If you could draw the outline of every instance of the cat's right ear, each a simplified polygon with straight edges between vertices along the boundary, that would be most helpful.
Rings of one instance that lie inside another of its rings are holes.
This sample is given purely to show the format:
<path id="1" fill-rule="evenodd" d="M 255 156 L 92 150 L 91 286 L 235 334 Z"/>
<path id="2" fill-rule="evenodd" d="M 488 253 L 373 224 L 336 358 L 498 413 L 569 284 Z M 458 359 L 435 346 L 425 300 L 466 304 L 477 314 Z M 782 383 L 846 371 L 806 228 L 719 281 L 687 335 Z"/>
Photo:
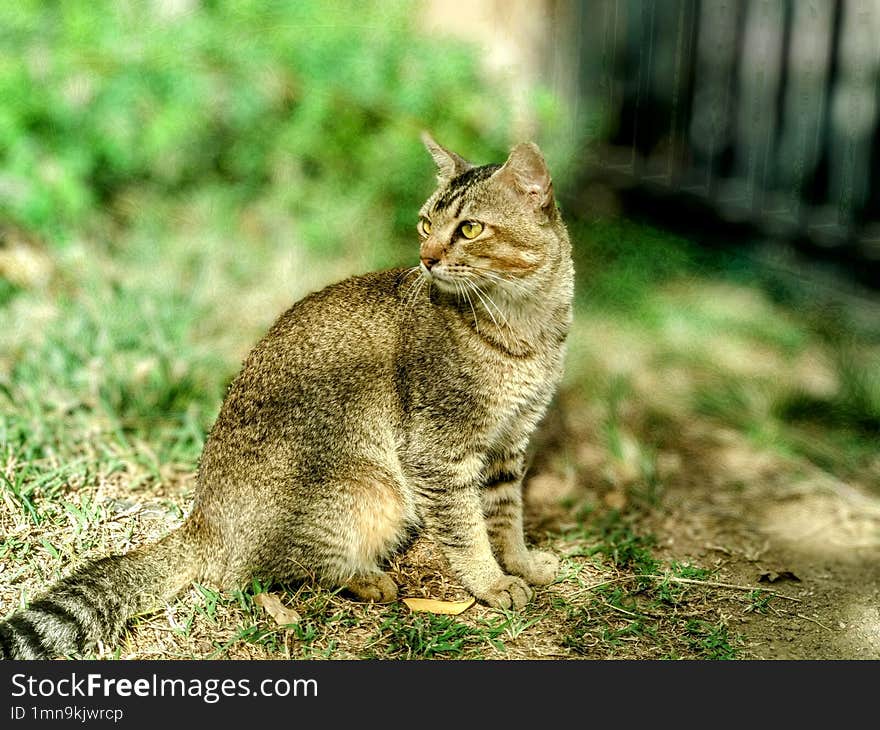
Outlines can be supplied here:
<path id="1" fill-rule="evenodd" d="M 435 162 L 438 168 L 438 181 L 443 182 L 453 178 L 472 168 L 473 165 L 455 153 L 447 149 L 440 145 L 426 131 L 421 134 L 422 140 Z"/>
<path id="2" fill-rule="evenodd" d="M 535 211 L 543 211 L 547 216 L 551 215 L 554 203 L 552 180 L 542 153 L 536 144 L 529 142 L 515 145 L 507 161 L 492 177 L 497 180 L 501 181 L 519 193 Z"/>

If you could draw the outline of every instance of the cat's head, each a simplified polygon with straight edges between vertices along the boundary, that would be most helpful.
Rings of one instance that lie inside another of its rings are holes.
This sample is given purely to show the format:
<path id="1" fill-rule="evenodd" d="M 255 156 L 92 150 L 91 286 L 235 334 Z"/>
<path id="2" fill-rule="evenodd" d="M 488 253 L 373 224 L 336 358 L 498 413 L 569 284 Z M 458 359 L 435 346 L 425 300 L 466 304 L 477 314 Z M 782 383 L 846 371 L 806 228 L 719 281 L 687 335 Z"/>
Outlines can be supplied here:
<path id="1" fill-rule="evenodd" d="M 504 165 L 475 166 L 424 134 L 423 141 L 438 167 L 438 187 L 421 208 L 417 227 L 420 238 L 421 272 L 442 290 L 456 293 L 473 286 L 505 292 L 512 297 L 537 292 L 539 282 L 544 280 L 562 256 L 568 256 L 568 240 L 555 203 L 551 178 L 540 149 L 533 143 L 523 143 L 514 147 Z"/>

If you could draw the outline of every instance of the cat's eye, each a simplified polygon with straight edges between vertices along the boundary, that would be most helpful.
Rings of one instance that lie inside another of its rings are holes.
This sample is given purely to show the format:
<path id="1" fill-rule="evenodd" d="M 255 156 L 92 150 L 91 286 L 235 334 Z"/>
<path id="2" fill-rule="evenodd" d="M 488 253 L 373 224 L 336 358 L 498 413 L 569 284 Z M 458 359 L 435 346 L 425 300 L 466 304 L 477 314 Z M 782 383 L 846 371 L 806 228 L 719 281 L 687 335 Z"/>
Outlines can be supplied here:
<path id="1" fill-rule="evenodd" d="M 426 219 L 420 219 L 418 225 L 418 229 L 421 234 L 426 236 L 431 233 L 431 223 Z"/>
<path id="2" fill-rule="evenodd" d="M 474 221 L 466 221 L 460 225 L 459 229 L 463 237 L 467 239 L 472 239 L 477 237 L 483 230 L 483 226 L 481 223 Z"/>

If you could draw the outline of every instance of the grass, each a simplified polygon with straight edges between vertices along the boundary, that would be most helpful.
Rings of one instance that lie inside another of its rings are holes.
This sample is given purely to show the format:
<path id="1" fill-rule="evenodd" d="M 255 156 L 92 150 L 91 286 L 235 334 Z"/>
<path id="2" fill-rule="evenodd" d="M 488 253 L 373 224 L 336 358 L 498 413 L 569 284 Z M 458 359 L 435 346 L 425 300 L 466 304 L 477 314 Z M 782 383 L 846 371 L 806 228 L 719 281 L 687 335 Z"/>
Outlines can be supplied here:
<path id="1" fill-rule="evenodd" d="M 742 643 L 730 616 L 766 616 L 771 607 L 768 593 L 730 593 L 712 587 L 713 567 L 667 554 L 646 523 L 662 503 L 667 485 L 682 474 L 668 463 L 683 419 L 715 423 L 743 434 L 755 447 L 809 460 L 836 474 L 866 478 L 871 474 L 873 371 L 843 368 L 823 336 L 754 289 L 666 271 L 659 283 L 639 278 L 631 261 L 622 280 L 639 290 L 611 306 L 591 307 L 593 293 L 581 302 L 569 362 L 568 411 L 581 424 L 565 438 L 559 470 L 591 488 L 568 501 L 556 523 L 569 526 L 536 533 L 544 545 L 565 556 L 561 577 L 521 613 L 492 611 L 478 606 L 459 617 L 413 614 L 401 606 L 363 606 L 336 593 L 307 586 L 260 586 L 226 594 L 197 585 L 165 612 L 139 618 L 117 656 L 259 658 L 403 658 L 414 659 L 556 657 L 729 659 L 743 656 Z M 3 607 L 9 612 L 81 557 L 129 548 L 154 538 L 177 524 L 188 507 L 197 457 L 226 385 L 245 350 L 284 305 L 307 289 L 360 267 L 357 260 L 307 259 L 261 241 L 263 261 L 237 262 L 225 255 L 220 231 L 206 234 L 213 273 L 185 281 L 179 274 L 194 251 L 182 238 L 161 244 L 145 270 L 144 248 L 111 256 L 72 249 L 56 259 L 54 276 L 65 296 L 37 288 L 18 291 L 3 311 L 5 344 L 0 390 L 2 529 Z M 416 555 L 396 567 L 403 594 L 462 597 L 441 562 Z M 295 626 L 279 627 L 252 599 L 264 590 L 278 590 L 303 618 Z M 137 262 L 134 275 L 114 279 L 115 268 Z M 869 364 L 873 345 L 861 343 L 858 356 Z M 824 409 L 835 403 L 849 403 L 834 419 Z M 273 293 L 253 299 L 260 281 Z M 291 289 L 290 271 L 306 274 Z M 646 238 L 650 247 L 661 240 L 656 232 Z M 627 223 L 621 235 L 639 234 Z M 592 233 L 608 236 L 608 223 Z M 614 264 L 602 276 L 616 278 Z M 571 451 L 588 447 L 587 457 Z"/>
<path id="2" fill-rule="evenodd" d="M 451 616 L 424 614 L 407 614 L 396 606 L 388 609 L 382 622 L 372 640 L 366 658 L 424 659 L 439 658 L 472 658 L 480 656 L 486 646 L 504 651 L 504 646 L 499 637 L 504 631 L 505 621 L 498 620 L 488 621 L 478 626 L 473 626 Z"/>
<path id="3" fill-rule="evenodd" d="M 630 520 L 613 510 L 595 517 L 578 532 L 568 534 L 567 538 L 579 546 L 567 554 L 593 556 L 591 567 L 613 577 L 583 588 L 556 607 L 565 611 L 566 622 L 562 647 L 584 657 L 726 659 L 738 658 L 738 636 L 730 633 L 718 611 L 718 606 L 707 602 L 710 585 L 703 590 L 698 583 L 711 577 L 711 571 L 704 567 L 675 561 L 665 564 L 652 550 L 655 540 L 652 535 L 638 533 Z M 687 578 L 690 582 L 685 585 L 673 582 L 675 578 Z"/>
<path id="4" fill-rule="evenodd" d="M 702 465 L 685 430 L 695 424 L 740 435 L 755 453 L 776 453 L 792 472 L 812 464 L 848 482 L 880 487 L 876 449 L 878 414 L 878 343 L 866 334 L 842 343 L 810 308 L 793 309 L 758 286 L 709 270 L 688 242 L 634 223 L 601 221 L 573 230 L 579 253 L 578 309 L 561 406 L 550 416 L 565 421 L 550 471 L 571 488 L 547 509 L 556 516 L 531 531 L 534 539 L 565 557 L 561 577 L 521 613 L 499 612 L 477 606 L 458 618 L 411 614 L 400 606 L 362 606 L 332 592 L 306 586 L 254 587 L 229 594 L 195 586 L 166 612 L 140 618 L 116 656 L 260 658 L 428 658 L 618 657 L 727 659 L 745 655 L 731 616 L 764 616 L 773 609 L 769 594 L 725 592 L 711 586 L 714 567 L 669 550 L 654 536 L 666 489 L 696 472 L 716 477 L 724 466 Z M 52 257 L 49 283 L 6 287 L 0 311 L 0 599 L 5 613 L 22 604 L 77 560 L 140 545 L 176 526 L 189 506 L 198 455 L 228 382 L 248 348 L 291 301 L 328 282 L 384 262 L 388 252 L 351 251 L 331 258 L 297 245 L 295 224 L 270 205 L 229 210 L 220 193 L 207 192 L 177 205 L 161 200 L 159 210 L 180 227 L 156 230 L 151 219 L 136 220 L 111 247 L 107 240 L 73 242 Z M 403 559 L 394 573 L 404 595 L 461 598 L 441 561 L 420 554 Z M 278 627 L 252 599 L 263 590 L 279 590 L 303 618 L 292 627 Z M 756 477 L 747 471 L 736 477 L 745 485 Z"/>
<path id="5" fill-rule="evenodd" d="M 745 611 L 751 612 L 755 612 L 759 614 L 766 614 L 770 606 L 770 603 L 773 597 L 760 589 L 756 589 L 747 595 L 751 603 Z"/>

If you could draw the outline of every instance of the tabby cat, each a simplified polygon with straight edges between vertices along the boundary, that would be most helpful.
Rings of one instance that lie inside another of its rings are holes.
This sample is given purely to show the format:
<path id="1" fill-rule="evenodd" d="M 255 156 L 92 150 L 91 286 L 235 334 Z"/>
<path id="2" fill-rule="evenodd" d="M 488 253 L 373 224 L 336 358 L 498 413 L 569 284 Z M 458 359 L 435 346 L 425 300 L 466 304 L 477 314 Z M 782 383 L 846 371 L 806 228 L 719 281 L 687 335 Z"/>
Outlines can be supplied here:
<path id="1" fill-rule="evenodd" d="M 565 341 L 572 317 L 573 269 L 567 232 L 554 200 L 550 175 L 539 148 L 530 142 L 515 146 L 504 165 L 474 166 L 425 135 L 424 141 L 438 167 L 438 187 L 419 212 L 420 266 L 356 276 L 307 296 L 284 313 L 249 354 L 228 392 L 201 455 L 193 509 L 182 526 L 154 544 L 85 564 L 0 626 L 0 658 L 44 658 L 80 652 L 117 640 L 129 617 L 158 607 L 193 581 L 238 588 L 254 577 L 278 580 L 305 579 L 343 588 L 363 600 L 385 602 L 395 600 L 398 588 L 381 566 L 423 528 L 439 546 L 460 583 L 490 607 L 520 608 L 532 598 L 531 585 L 548 585 L 557 573 L 558 561 L 552 554 L 528 549 L 524 540 L 521 490 L 527 444 L 561 377 Z"/>

